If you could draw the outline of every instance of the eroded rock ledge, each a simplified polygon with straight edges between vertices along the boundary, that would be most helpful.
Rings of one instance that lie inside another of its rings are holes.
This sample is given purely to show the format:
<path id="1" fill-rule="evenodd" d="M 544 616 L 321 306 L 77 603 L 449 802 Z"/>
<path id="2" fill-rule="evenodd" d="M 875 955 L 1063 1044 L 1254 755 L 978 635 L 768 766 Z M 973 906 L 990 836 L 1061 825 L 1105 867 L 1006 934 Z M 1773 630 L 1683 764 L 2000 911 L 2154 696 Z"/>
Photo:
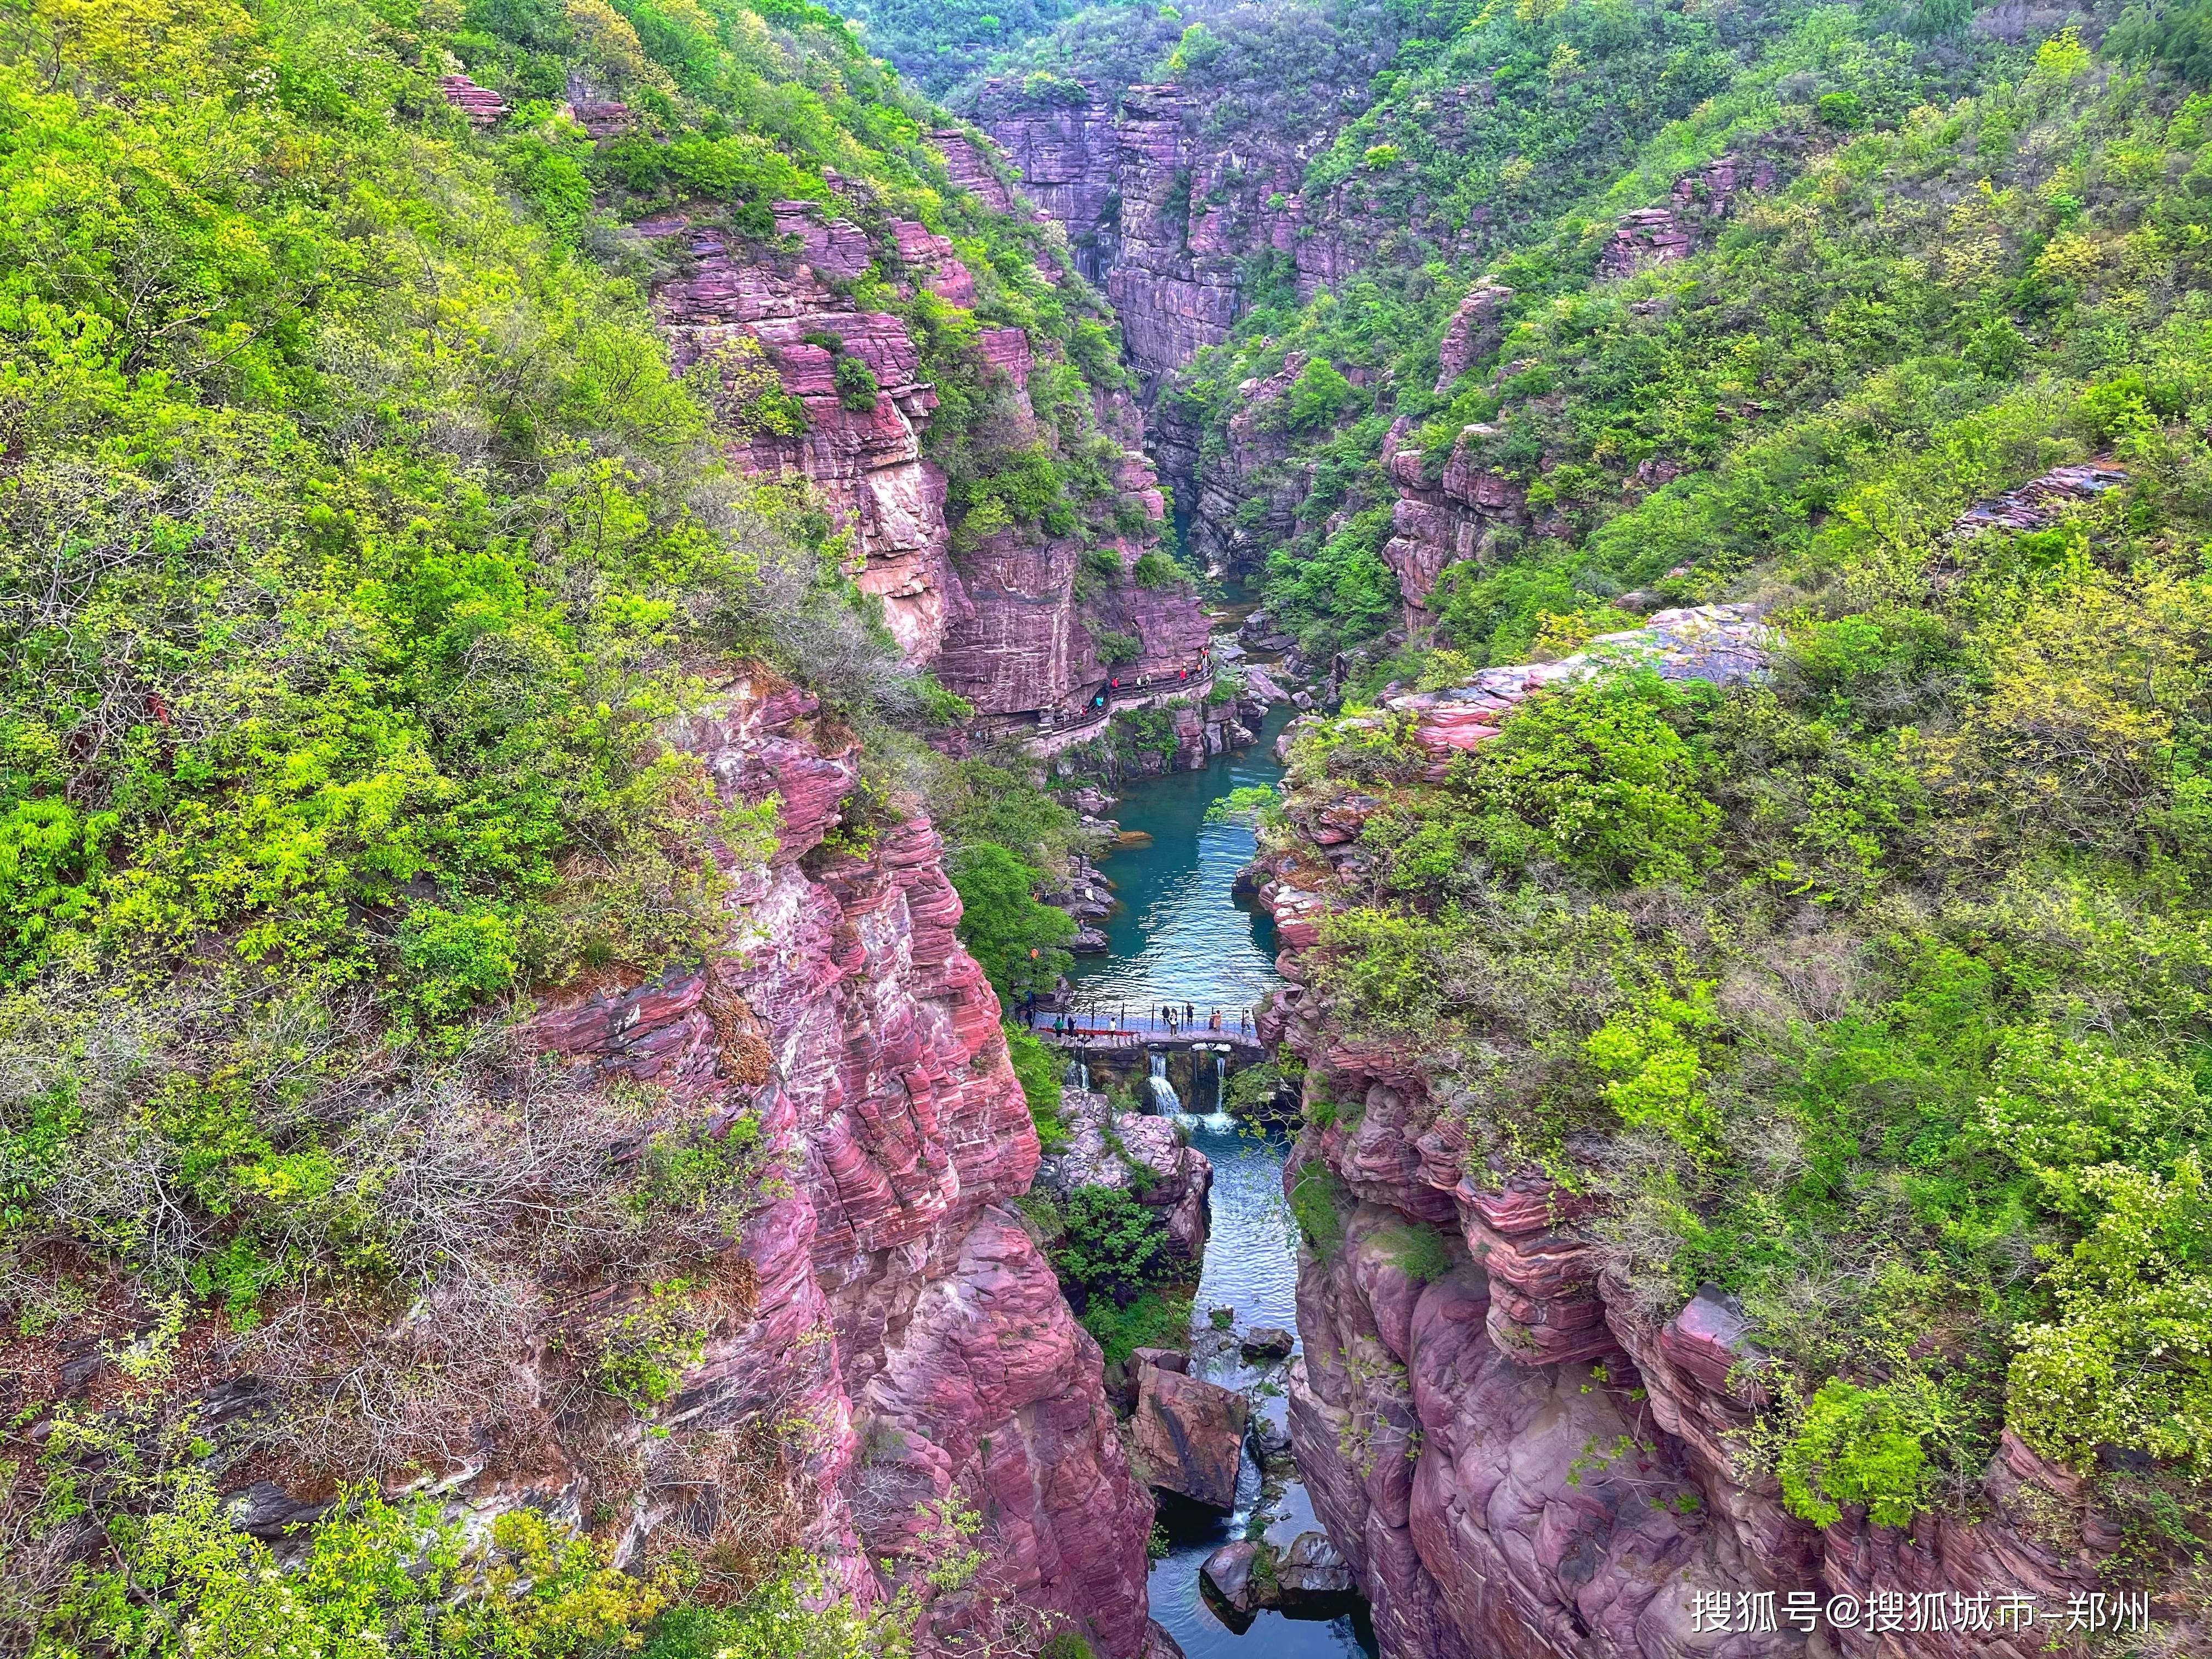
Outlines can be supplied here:
<path id="1" fill-rule="evenodd" d="M 1740 1468 L 1730 1439 L 1764 1406 L 1743 1321 L 1716 1291 L 1655 1315 L 1602 1271 L 1580 1200 L 1540 1174 L 1477 1157 L 1407 1055 L 1346 1040 L 1297 983 L 1267 1009 L 1261 1032 L 1306 1062 L 1308 1098 L 1349 1105 L 1300 1133 L 1285 1184 L 1318 1165 L 1351 1206 L 1333 1248 L 1301 1252 L 1298 1296 L 1304 1355 L 1290 1372 L 1291 1436 L 1316 1509 L 1370 1600 L 1383 1654 L 1392 1659 L 1646 1659 L 1699 1653 L 1736 1659 L 1832 1655 L 1832 1631 L 1700 1629 L 1694 1597 L 1718 1593 L 2022 1592 L 2052 1607 L 2098 1589 L 2100 1564 L 2118 1543 L 2080 1517 L 2079 1483 L 2008 1434 L 1984 1476 L 1978 1517 L 1924 1515 L 1909 1531 L 1870 1525 L 1855 1513 L 1822 1530 L 1789 1516 L 1772 1477 Z M 1355 797 L 1291 815 L 1301 838 L 1249 872 L 1278 924 L 1285 975 L 1297 982 L 1363 815 Z M 1488 738 L 1513 705 L 1538 686 L 1592 668 L 1589 659 L 1490 671 L 1456 690 L 1385 700 L 1440 763 Z M 1747 607 L 1698 607 L 1607 642 L 1616 654 L 1645 654 L 1669 676 L 1725 681 L 1759 670 L 1765 631 Z M 1846 1639 L 1850 1654 L 2025 1659 L 2051 1632 L 1915 1632 L 1901 1628 Z"/>
<path id="2" fill-rule="evenodd" d="M 758 1281 L 757 1312 L 713 1336 L 661 1420 L 681 1437 L 769 1418 L 802 1425 L 819 1500 L 806 1544 L 833 1559 L 862 1596 L 877 1593 L 870 1563 L 902 1553 L 921 1525 L 916 1506 L 953 1495 L 983 1516 L 990 1589 L 1020 1605 L 1058 1612 L 1115 1659 L 1133 1659 L 1147 1644 L 1145 1583 L 1152 1501 L 1133 1476 L 1102 1387 L 1100 1350 L 1070 1313 L 1052 1270 L 1008 1206 L 1036 1173 L 1038 1144 L 1000 1030 L 995 995 L 953 933 L 961 908 L 942 867 L 937 832 L 919 816 L 878 836 L 865 859 L 817 853 L 857 774 L 848 748 L 817 743 L 805 693 L 750 678 L 734 683 L 679 735 L 731 799 L 781 799 L 781 841 L 765 870 L 736 873 L 730 945 L 702 971 L 548 1009 L 529 1030 L 538 1045 L 605 1081 L 659 1084 L 684 1103 L 758 1111 L 784 1182 L 732 1245 Z M 574 1505 L 580 1472 L 556 1469 L 507 1499 Z M 931 1608 L 924 1630 L 940 1638 L 983 1614 L 979 1603 L 957 1597 Z M 639 1534 L 694 1498 L 676 1490 L 640 1515 Z"/>

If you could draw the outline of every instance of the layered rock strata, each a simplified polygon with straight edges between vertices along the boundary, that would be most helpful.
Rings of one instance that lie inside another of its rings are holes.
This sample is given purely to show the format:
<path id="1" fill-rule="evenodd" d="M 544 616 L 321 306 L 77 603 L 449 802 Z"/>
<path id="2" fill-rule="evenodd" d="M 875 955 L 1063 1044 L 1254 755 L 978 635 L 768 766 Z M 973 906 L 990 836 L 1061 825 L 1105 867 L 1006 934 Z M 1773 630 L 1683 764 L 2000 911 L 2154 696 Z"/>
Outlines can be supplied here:
<path id="1" fill-rule="evenodd" d="M 1485 464 L 1470 450 L 1474 441 L 1494 435 L 1494 429 L 1480 422 L 1468 425 L 1458 435 L 1441 469 L 1431 475 L 1419 450 L 1406 444 L 1409 422 L 1395 422 L 1384 441 L 1383 465 L 1398 493 L 1392 516 L 1392 535 L 1382 549 L 1382 557 L 1398 580 L 1407 630 L 1418 634 L 1433 625 L 1428 602 L 1443 572 L 1452 564 L 1488 559 L 1504 532 L 1523 532 L 1532 525 L 1524 488 L 1505 473 Z"/>
<path id="2" fill-rule="evenodd" d="M 858 771 L 847 749 L 823 750 L 810 736 L 811 699 L 795 690 L 745 680 L 678 733 L 727 799 L 781 802 L 779 844 L 764 868 L 732 867 L 730 947 L 696 971 L 550 1007 L 529 1029 L 533 1042 L 606 1084 L 645 1085 L 695 1109 L 757 1112 L 778 1178 L 730 1246 L 759 1286 L 750 1316 L 713 1333 L 659 1419 L 679 1441 L 764 1418 L 801 1425 L 817 1502 L 806 1544 L 841 1564 L 848 1583 L 865 1597 L 878 1590 L 870 1563 L 927 1547 L 928 1507 L 952 1497 L 982 1516 L 988 1591 L 933 1605 L 925 1627 L 939 1640 L 990 1615 L 990 1599 L 1054 1612 L 1118 1659 L 1143 1650 L 1149 1498 L 1133 1479 L 1102 1387 L 1102 1355 L 1067 1309 L 1052 1270 L 1007 1205 L 1027 1188 L 1039 1157 L 1028 1110 L 1007 1059 L 994 993 L 953 933 L 960 912 L 930 823 L 918 816 L 878 835 L 865 859 L 817 852 Z"/>
<path id="3" fill-rule="evenodd" d="M 1105 289 L 1121 318 L 1130 356 L 1149 384 L 1224 337 L 1242 308 L 1239 261 L 1270 248 L 1296 260 L 1303 299 L 1354 265 L 1338 238 L 1307 233 L 1301 185 L 1306 163 L 1326 137 L 1293 145 L 1247 133 L 1231 140 L 1205 132 L 1200 104 L 1176 83 L 1128 87 L 1114 108 L 1095 82 L 1079 82 L 1085 101 L 1071 105 L 1011 77 L 986 82 L 979 100 L 978 119 L 1009 158 L 1024 194 L 1064 226 L 1083 275 Z"/>
<path id="4" fill-rule="evenodd" d="M 1909 1530 L 1871 1526 L 1855 1515 L 1821 1530 L 1790 1516 L 1773 1478 L 1741 1464 L 1736 1438 L 1766 1401 L 1743 1319 L 1718 1291 L 1704 1291 L 1671 1315 L 1652 1315 L 1600 1267 L 1581 1200 L 1542 1174 L 1478 1157 L 1406 1054 L 1343 1040 L 1298 982 L 1371 799 L 1353 796 L 1291 805 L 1299 840 L 1254 870 L 1260 902 L 1275 915 L 1290 988 L 1266 1012 L 1261 1031 L 1306 1062 L 1308 1099 L 1350 1103 L 1301 1133 L 1285 1177 L 1333 1191 L 1342 1232 L 1326 1249 L 1301 1251 L 1298 1293 L 1303 1356 L 1289 1371 L 1291 1434 L 1316 1510 L 1369 1596 L 1385 1659 L 1636 1659 L 1690 1655 L 1923 1659 L 2027 1659 L 2058 1627 L 1963 1629 L 1911 1614 L 1914 1599 L 2018 1591 L 2049 1612 L 2094 1593 L 2112 1544 L 2080 1504 L 2080 1482 L 2007 1436 L 1984 1474 L 1978 1516 L 1925 1516 Z M 1671 676 L 1724 682 L 1761 672 L 1769 641 L 1747 606 L 1668 611 L 1567 663 L 1489 671 L 1459 689 L 1385 699 L 1438 764 L 1486 740 L 1531 690 L 1638 654 Z M 1824 1614 L 1814 1634 L 1786 1615 L 1790 1595 L 1898 1610 L 1898 1619 L 1843 1630 Z"/>
<path id="5" fill-rule="evenodd" d="M 808 479 L 855 538 L 860 587 L 884 600 L 885 621 L 909 660 L 927 664 L 939 656 L 948 629 L 975 614 L 951 562 L 944 474 L 921 459 L 919 431 L 936 402 L 933 388 L 921 379 L 921 355 L 898 317 L 858 309 L 848 289 L 874 256 L 860 227 L 802 201 L 775 204 L 775 232 L 788 252 L 770 255 L 743 243 L 720 225 L 672 214 L 632 226 L 631 235 L 669 246 L 687 268 L 654 289 L 653 307 L 679 370 L 704 362 L 721 383 L 723 419 L 738 434 L 738 459 L 750 471 Z M 928 278 L 973 292 L 966 271 L 918 225 L 898 228 L 926 258 Z M 866 365 L 880 392 L 866 408 L 849 407 L 836 382 L 836 359 L 846 355 Z M 796 401 L 804 420 L 778 419 L 762 404 L 764 391 Z"/>
<path id="6" fill-rule="evenodd" d="M 680 270 L 655 287 L 652 302 L 679 370 L 704 367 L 738 462 L 756 475 L 805 479 L 853 538 L 855 584 L 883 602 L 884 621 L 909 662 L 930 668 L 988 719 L 1073 714 L 1117 672 L 1133 678 L 1194 669 L 1206 630 L 1194 599 L 1183 588 L 1143 589 L 1130 574 L 1164 526 L 1165 503 L 1125 393 L 1101 394 L 1097 425 L 1122 447 L 1112 467 L 1114 490 L 1135 513 L 1129 531 L 1103 538 L 1117 574 L 1080 582 L 1086 541 L 1014 525 L 979 535 L 956 551 L 944 471 L 923 456 L 922 435 L 939 399 L 913 337 L 899 316 L 859 307 L 851 286 L 872 266 L 903 273 L 908 292 L 924 288 L 950 306 L 973 306 L 976 284 L 948 238 L 912 221 L 891 221 L 879 240 L 817 203 L 774 204 L 775 243 L 752 244 L 711 216 L 670 214 L 630 227 L 630 236 L 658 244 Z M 1040 428 L 1030 397 L 1034 345 L 1019 327 L 979 329 L 975 345 L 1006 431 L 1033 438 Z M 987 205 L 1010 201 L 988 161 L 964 133 L 938 134 L 951 176 L 969 182 Z M 1102 659 L 1099 643 L 1117 635 L 1136 641 L 1136 655 Z"/>

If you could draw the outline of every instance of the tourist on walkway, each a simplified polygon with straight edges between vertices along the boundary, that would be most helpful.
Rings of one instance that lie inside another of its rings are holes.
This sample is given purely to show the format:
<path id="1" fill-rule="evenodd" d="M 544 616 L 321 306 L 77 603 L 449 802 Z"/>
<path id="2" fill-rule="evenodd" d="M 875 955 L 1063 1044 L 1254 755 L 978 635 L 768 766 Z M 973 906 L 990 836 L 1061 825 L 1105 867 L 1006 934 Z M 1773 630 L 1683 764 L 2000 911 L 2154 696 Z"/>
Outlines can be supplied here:
<path id="1" fill-rule="evenodd" d="M 1212 1012 L 1208 1029 L 1217 1033 L 1222 1030 L 1222 1012 L 1218 1007 Z"/>

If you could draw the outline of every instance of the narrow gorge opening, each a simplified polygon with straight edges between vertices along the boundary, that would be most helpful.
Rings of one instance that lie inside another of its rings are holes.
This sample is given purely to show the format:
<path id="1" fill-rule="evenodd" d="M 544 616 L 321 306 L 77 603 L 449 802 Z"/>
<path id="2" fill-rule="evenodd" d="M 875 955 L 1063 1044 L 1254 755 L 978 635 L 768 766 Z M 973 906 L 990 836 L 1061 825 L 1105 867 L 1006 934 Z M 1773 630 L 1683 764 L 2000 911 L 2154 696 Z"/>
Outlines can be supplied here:
<path id="1" fill-rule="evenodd" d="M 1290 713 L 1279 708 L 1263 721 L 1257 744 L 1217 756 L 1204 768 L 1127 782 L 1112 809 L 1125 845 L 1100 863 L 1118 903 L 1103 924 L 1106 951 L 1082 958 L 1073 977 L 1075 1018 L 1103 1036 L 1066 1043 L 1066 1079 L 1079 1115 L 1100 1096 L 1165 1119 L 1211 1168 L 1208 1221 L 1198 1278 L 1180 1340 L 1159 1339 L 1187 1357 L 1187 1375 L 1243 1395 L 1251 1411 L 1238 1456 L 1233 1507 L 1225 1512 L 1156 1487 L 1160 1510 L 1149 1585 L 1151 1615 L 1191 1659 L 1334 1659 L 1375 1653 L 1374 1637 L 1357 1595 L 1324 1581 L 1333 1553 L 1290 1454 L 1285 1376 L 1297 1358 L 1297 1234 L 1282 1180 L 1296 1113 L 1267 1097 L 1231 1108 L 1231 1080 L 1267 1061 L 1249 1018 L 1279 987 L 1273 921 L 1236 896 L 1237 878 L 1258 850 L 1253 830 L 1214 811 L 1236 791 L 1273 787 L 1282 773 L 1273 749 Z M 1275 1582 L 1294 1557 L 1319 1563 L 1311 1589 Z M 1229 1545 L 1260 1547 L 1221 1553 L 1214 1569 L 1233 1601 L 1201 1572 Z M 1133 1358 L 1116 1366 L 1131 1396 L 1140 1388 Z M 1265 1588 L 1248 1585 L 1255 1565 Z"/>

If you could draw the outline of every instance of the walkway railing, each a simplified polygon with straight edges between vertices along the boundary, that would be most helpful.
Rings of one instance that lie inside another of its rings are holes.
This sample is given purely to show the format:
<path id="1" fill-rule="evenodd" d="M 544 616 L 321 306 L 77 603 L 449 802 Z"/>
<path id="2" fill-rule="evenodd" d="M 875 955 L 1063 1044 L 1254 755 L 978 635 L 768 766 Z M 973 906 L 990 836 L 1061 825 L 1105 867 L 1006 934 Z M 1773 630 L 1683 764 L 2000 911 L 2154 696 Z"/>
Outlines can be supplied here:
<path id="1" fill-rule="evenodd" d="M 1210 1010 L 1187 1020 L 1179 1016 L 1171 1020 L 1158 1013 L 1139 1012 L 1119 1016 L 1087 1012 L 1078 1013 L 1073 1023 L 1054 1030 L 1051 1017 L 1041 1012 L 1032 1030 L 1038 1038 L 1066 1046 L 1111 1047 L 1140 1046 L 1152 1042 L 1223 1042 L 1256 1047 L 1261 1043 L 1249 1011 L 1224 1011 L 1222 1026 L 1216 1028 L 1210 1024 Z"/>

